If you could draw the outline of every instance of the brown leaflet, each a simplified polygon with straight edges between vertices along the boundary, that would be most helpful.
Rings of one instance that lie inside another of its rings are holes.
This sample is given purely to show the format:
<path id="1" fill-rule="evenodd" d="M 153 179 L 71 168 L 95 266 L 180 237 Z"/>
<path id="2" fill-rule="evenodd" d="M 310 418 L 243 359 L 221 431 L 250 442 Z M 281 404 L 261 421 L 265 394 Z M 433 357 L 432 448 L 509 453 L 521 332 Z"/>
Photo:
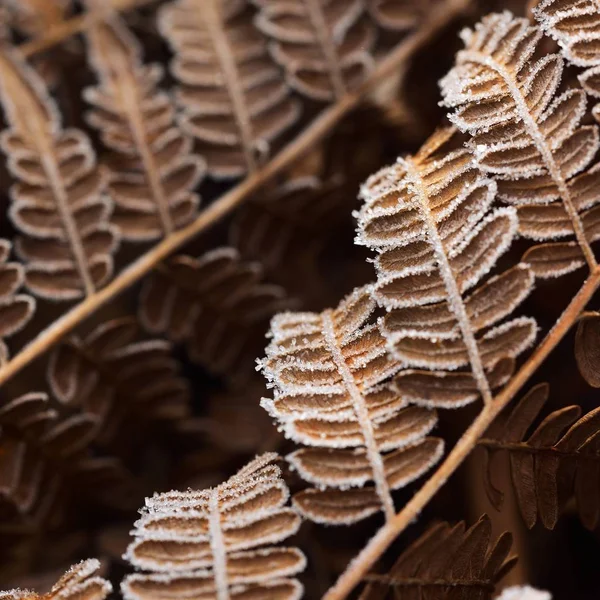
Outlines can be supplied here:
<path id="1" fill-rule="evenodd" d="M 575 341 L 575 355 L 578 367 L 581 374 L 590 386 L 597 388 L 600 387 L 600 314 L 596 313 L 585 313 L 580 319 L 577 329 Z"/>
<path id="2" fill-rule="evenodd" d="M 135 539 L 129 546 L 125 556 L 130 563 L 145 572 L 127 576 L 122 583 L 122 592 L 127 600 L 140 600 L 158 595 L 173 595 L 184 590 L 185 595 L 233 598 L 247 594 L 254 598 L 275 598 L 283 600 L 297 600 L 302 595 L 302 585 L 293 577 L 304 569 L 307 560 L 298 548 L 279 546 L 281 542 L 298 531 L 301 519 L 293 510 L 285 506 L 289 497 L 289 492 L 279 469 L 274 463 L 278 458 L 276 454 L 268 453 L 256 458 L 228 480 L 215 488 L 197 491 L 180 492 L 174 491 L 148 498 L 133 532 Z"/>
<path id="3" fill-rule="evenodd" d="M 529 528 L 533 527 L 539 518 L 545 528 L 553 529 L 567 501 L 574 495 L 582 522 L 588 529 L 594 529 L 600 520 L 600 488 L 598 484 L 600 471 L 600 409 L 595 409 L 582 416 L 580 406 L 568 406 L 550 413 L 528 437 L 528 433 L 548 398 L 548 384 L 540 384 L 530 390 L 516 406 L 504 424 L 497 428 L 489 438 L 482 438 L 478 443 L 489 452 L 507 451 L 510 459 L 512 481 L 521 515 Z M 492 487 L 488 495 L 498 508 L 502 497 L 487 473 L 485 479 Z"/>
<path id="4" fill-rule="evenodd" d="M 280 313 L 271 322 L 271 342 L 261 363 L 262 370 L 275 389 L 274 398 L 261 401 L 264 407 L 279 424 L 286 436 L 307 447 L 293 453 L 287 458 L 300 477 L 319 488 L 306 490 L 294 496 L 294 504 L 305 516 L 317 522 L 332 524 L 349 524 L 382 510 L 389 519 L 395 512 L 391 491 L 405 486 L 429 470 L 442 455 L 443 440 L 426 437 L 438 420 L 434 410 L 411 406 L 384 381 L 400 369 L 401 364 L 388 355 L 385 340 L 370 317 L 375 305 L 367 288 L 359 288 L 341 302 L 337 308 L 319 313 Z"/>
<path id="5" fill-rule="evenodd" d="M 116 14 L 111 14 L 88 32 L 89 61 L 99 77 L 99 86 L 84 90 L 84 97 L 93 107 L 87 118 L 88 122 L 99 130 L 103 142 L 113 153 L 108 162 L 108 190 L 115 203 L 112 222 L 118 226 L 124 239 L 131 241 L 150 241 L 166 236 L 190 222 L 197 214 L 200 199 L 194 191 L 202 181 L 206 168 L 204 159 L 192 155 L 191 140 L 183 134 L 175 121 L 175 107 L 166 93 L 158 90 L 158 84 L 162 76 L 162 69 L 158 64 L 145 65 L 142 61 L 142 49 L 123 21 Z"/>
<path id="6" fill-rule="evenodd" d="M 364 0 L 301 0 L 291 3 L 284 0 L 253 0 L 260 10 L 255 23 L 259 29 L 272 40 L 271 51 L 276 60 L 285 70 L 289 84 L 300 93 L 312 99 L 329 102 L 336 100 L 362 83 L 373 66 L 372 51 L 375 39 L 374 28 L 366 17 Z"/>
<path id="7" fill-rule="evenodd" d="M 62 342 L 51 354 L 47 376 L 52 392 L 64 406 L 79 407 L 86 414 L 97 420 L 99 438 L 105 443 L 110 443 L 123 432 L 123 424 L 129 419 L 145 423 L 152 421 L 176 421 L 187 416 L 189 411 L 189 391 L 187 383 L 179 372 L 179 365 L 172 355 L 172 346 L 170 342 L 158 339 L 148 339 L 142 335 L 134 318 L 125 317 L 102 323 L 82 339 L 74 336 Z"/>
<path id="8" fill-rule="evenodd" d="M 16 252 L 25 263 L 25 279 L 27 287 L 38 296 L 55 300 L 69 300 L 91 295 L 111 278 L 113 267 L 113 255 L 119 243 L 118 231 L 108 223 L 113 204 L 102 193 L 104 186 L 103 172 L 97 169 L 94 152 L 88 139 L 81 130 L 62 128 L 57 108 L 35 72 L 9 49 L 0 55 L 0 94 L 10 128 L 3 132 L 0 143 L 8 158 L 8 167 L 17 181 L 11 189 L 12 204 L 9 215 L 23 235 L 17 240 Z"/>
<path id="9" fill-rule="evenodd" d="M 370 14 L 377 24 L 384 29 L 394 31 L 407 31 L 417 27 L 426 10 L 435 10 L 430 0 L 404 0 L 400 2 L 397 0 L 367 0 L 366 3 Z"/>
<path id="10" fill-rule="evenodd" d="M 509 557 L 513 538 L 507 531 L 494 541 L 492 537 L 491 519 L 485 515 L 466 532 L 464 522 L 451 527 L 448 523 L 440 523 L 431 527 L 399 556 L 389 572 L 383 575 L 371 574 L 364 576 L 367 583 L 359 600 L 380 600 L 399 597 L 410 599 L 431 598 L 442 598 L 468 600 L 485 600 L 492 597 L 496 585 L 515 564 L 517 557 Z"/>
<path id="11" fill-rule="evenodd" d="M 254 359 L 262 346 L 269 317 L 291 304 L 281 287 L 262 282 L 262 269 L 259 264 L 242 260 L 235 249 L 226 247 L 212 250 L 197 258 L 182 255 L 174 257 L 146 281 L 141 292 L 139 313 L 142 324 L 149 332 L 166 334 L 172 341 L 186 344 L 191 360 L 201 364 L 213 373 L 224 376 L 233 383 L 239 384 L 248 379 L 254 370 Z"/>
<path id="12" fill-rule="evenodd" d="M 194 0 L 178 0 L 165 7 L 160 13 L 159 25 L 162 32 L 172 46 L 176 56 L 170 68 L 180 83 L 176 98 L 182 109 L 182 129 L 196 139 L 199 151 L 206 158 L 209 173 L 214 177 L 221 178 L 239 177 L 256 170 L 260 164 L 271 152 L 270 147 L 299 117 L 299 104 L 291 99 L 289 89 L 268 52 L 266 41 L 252 23 L 252 15 L 243 0 L 209 0 L 199 3 Z"/>

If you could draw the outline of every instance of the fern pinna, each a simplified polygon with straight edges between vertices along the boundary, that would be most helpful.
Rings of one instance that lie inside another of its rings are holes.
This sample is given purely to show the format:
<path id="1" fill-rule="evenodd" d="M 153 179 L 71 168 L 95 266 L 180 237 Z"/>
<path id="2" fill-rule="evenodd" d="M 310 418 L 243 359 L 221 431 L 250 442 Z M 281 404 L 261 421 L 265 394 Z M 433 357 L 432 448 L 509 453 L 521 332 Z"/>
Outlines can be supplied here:
<path id="1" fill-rule="evenodd" d="M 290 494 L 276 462 L 278 455 L 267 453 L 256 458 L 221 485 L 207 490 L 158 494 L 148 500 L 134 531 L 135 540 L 130 545 L 125 556 L 135 567 L 149 572 L 130 575 L 123 580 L 122 591 L 126 600 L 165 599 L 179 597 L 204 597 L 222 600 L 252 598 L 259 600 L 298 600 L 302 593 L 302 586 L 293 576 L 304 570 L 306 560 L 298 548 L 275 545 L 294 534 L 300 525 L 300 517 L 292 509 L 284 507 Z"/>
<path id="2" fill-rule="evenodd" d="M 497 180 L 499 198 L 518 207 L 520 234 L 541 242 L 575 235 L 575 241 L 545 243 L 530 249 L 524 257 L 538 277 L 555 277 L 586 265 L 593 271 L 598 264 L 590 245 L 600 234 L 597 188 L 600 184 L 600 167 L 590 165 L 600 145 L 597 125 L 580 125 L 586 109 L 586 96 L 582 89 L 573 88 L 556 95 L 563 72 L 563 60 L 559 54 L 536 55 L 543 34 L 540 29 L 507 13 L 487 15 L 474 29 L 463 32 L 466 47 L 458 53 L 456 65 L 441 83 L 445 105 L 454 109 L 450 119 L 473 137 L 470 143 L 480 169 Z"/>
<path id="3" fill-rule="evenodd" d="M 304 515 L 318 522 L 333 524 L 353 523 L 381 510 L 391 519 L 395 512 L 391 491 L 403 487 L 430 469 L 439 459 L 443 450 L 443 440 L 426 437 L 437 422 L 435 410 L 408 405 L 386 380 L 401 368 L 401 363 L 387 354 L 385 340 L 370 317 L 375 307 L 368 288 L 355 289 L 336 309 L 315 313 L 282 313 L 273 319 L 271 325 L 272 340 L 261 363 L 262 370 L 275 389 L 274 398 L 262 400 L 263 407 L 281 424 L 286 436 L 310 448 L 297 450 L 288 458 L 291 464 L 305 480 L 319 487 L 295 494 L 293 503 Z M 374 481 L 374 487 L 364 485 Z"/>
<path id="4" fill-rule="evenodd" d="M 372 176 L 360 190 L 365 203 L 358 215 L 358 242 L 378 252 L 375 262 L 377 274 L 372 296 L 389 311 L 382 321 L 382 332 L 391 345 L 393 353 L 404 365 L 434 370 L 437 374 L 418 373 L 424 393 L 418 395 L 415 372 L 402 372 L 398 378 L 398 384 L 402 390 L 404 376 L 409 378 L 407 393 L 413 401 L 429 404 L 438 404 L 429 389 L 435 380 L 445 376 L 444 371 L 469 366 L 475 383 L 486 403 L 491 402 L 493 388 L 505 383 L 506 377 L 497 375 L 500 361 L 516 357 L 534 341 L 537 327 L 533 319 L 521 317 L 497 325 L 512 313 L 532 289 L 533 277 L 527 265 L 520 264 L 490 279 L 472 291 L 489 272 L 514 239 L 518 225 L 516 211 L 511 208 L 491 208 L 496 192 L 496 182 L 481 175 L 470 152 L 463 148 L 453 150 L 446 148 L 452 137 L 452 130 L 440 130 L 429 139 L 415 156 L 398 159 L 397 163 Z M 477 397 L 471 392 L 455 396 L 452 405 L 447 398 L 440 403 L 445 406 L 459 406 Z"/>

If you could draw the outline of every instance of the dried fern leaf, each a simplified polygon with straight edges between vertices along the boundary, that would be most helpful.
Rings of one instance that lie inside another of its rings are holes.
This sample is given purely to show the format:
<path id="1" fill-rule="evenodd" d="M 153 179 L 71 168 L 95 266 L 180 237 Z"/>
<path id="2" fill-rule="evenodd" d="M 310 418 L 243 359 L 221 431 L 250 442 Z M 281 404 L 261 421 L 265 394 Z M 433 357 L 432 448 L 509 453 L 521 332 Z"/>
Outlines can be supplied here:
<path id="1" fill-rule="evenodd" d="M 36 295 L 55 300 L 70 300 L 92 294 L 110 278 L 113 270 L 113 256 L 120 238 L 115 227 L 109 224 L 112 203 L 103 195 L 104 176 L 97 166 L 91 143 L 82 131 L 75 129 L 62 129 L 58 110 L 37 75 L 13 51 L 7 50 L 0 54 L 0 96 L 10 128 L 1 135 L 0 144 L 8 159 L 8 168 L 18 181 L 11 189 L 12 204 L 9 215 L 23 235 L 16 243 L 16 252 L 25 263 L 25 279 L 27 287 Z"/>
<path id="2" fill-rule="evenodd" d="M 598 127 L 580 124 L 585 112 L 586 100 L 584 91 L 576 88 L 557 94 L 563 70 L 563 59 L 555 53 L 536 58 L 536 51 L 543 33 L 524 19 L 515 18 L 507 12 L 487 16 L 473 29 L 462 32 L 466 48 L 458 53 L 455 67 L 442 81 L 444 104 L 454 109 L 451 119 L 460 129 L 473 135 L 471 143 L 479 168 L 497 179 L 499 196 L 506 202 L 518 205 L 521 235 L 541 241 L 574 236 L 576 240 L 566 244 L 578 257 L 573 261 L 558 260 L 557 255 L 564 256 L 566 243 L 545 243 L 543 253 L 530 263 L 539 277 L 554 277 L 587 264 L 592 270 L 597 264 L 590 244 L 599 235 L 595 225 L 589 230 L 589 222 L 597 223 L 600 174 L 598 165 L 588 168 L 599 147 Z"/>
<path id="3" fill-rule="evenodd" d="M 64 21 L 71 9 L 73 4 L 72 0 L 5 0 L 5 5 L 13 14 L 13 25 L 22 32 L 31 36 L 39 36 L 44 34 L 50 29 L 59 25 Z"/>
<path id="4" fill-rule="evenodd" d="M 113 591 L 110 582 L 95 574 L 100 568 L 100 562 L 95 559 L 88 559 L 73 566 L 52 588 L 49 593 L 41 595 L 29 590 L 16 589 L 5 592 L 0 592 L 0 600 L 104 600 Z"/>
<path id="5" fill-rule="evenodd" d="M 47 395 L 42 393 L 29 393 L 3 404 L 0 409 L 0 499 L 4 509 L 2 513 L 4 518 L 11 514 L 27 520 L 45 521 L 56 508 L 64 487 L 72 486 L 74 481 L 86 491 L 86 496 L 103 503 L 117 504 L 123 498 L 116 498 L 128 475 L 119 461 L 110 457 L 95 457 L 89 451 L 89 446 L 96 436 L 98 423 L 94 418 L 78 413 L 66 418 L 59 418 L 55 410 L 50 407 Z M 10 506 L 12 514 L 5 509 Z"/>
<path id="6" fill-rule="evenodd" d="M 596 388 L 600 388 L 600 313 L 585 313 L 580 319 L 577 329 L 575 341 L 575 355 L 579 371 L 589 385 Z"/>
<path id="7" fill-rule="evenodd" d="M 261 348 L 269 317 L 290 304 L 282 288 L 262 282 L 262 269 L 260 264 L 242 261 L 236 249 L 224 247 L 212 250 L 197 259 L 183 255 L 175 257 L 147 279 L 142 288 L 139 313 L 141 322 L 149 332 L 166 334 L 172 341 L 185 343 L 191 359 L 201 364 L 213 373 L 224 376 L 234 383 L 244 381 L 252 374 L 254 359 Z"/>
<path id="8" fill-rule="evenodd" d="M 402 364 L 387 354 L 385 340 L 374 323 L 368 322 L 375 305 L 366 286 L 356 290 L 341 302 L 337 308 L 319 313 L 280 313 L 271 322 L 271 342 L 260 365 L 264 374 L 275 389 L 273 399 L 262 399 L 262 405 L 279 423 L 285 435 L 299 444 L 310 446 L 290 454 L 288 460 L 301 477 L 319 488 L 306 490 L 294 496 L 293 503 L 304 516 L 317 522 L 332 524 L 350 524 L 383 510 L 389 520 L 395 512 L 391 491 L 405 486 L 429 470 L 443 454 L 443 443 L 441 439 L 425 437 L 437 423 L 436 412 L 426 408 L 411 406 L 384 381 L 398 371 Z M 374 487 L 365 485 L 372 480 Z"/>
<path id="9" fill-rule="evenodd" d="M 494 541 L 492 537 L 492 526 L 489 517 L 485 515 L 467 531 L 463 522 L 451 527 L 448 523 L 440 523 L 433 526 L 405 550 L 398 558 L 388 573 L 384 575 L 368 575 L 364 578 L 368 582 L 359 600 L 382 600 L 386 598 L 435 599 L 489 600 L 494 592 L 495 586 L 515 564 L 517 557 L 508 557 L 512 544 L 512 535 L 506 532 Z"/>
<path id="10" fill-rule="evenodd" d="M 244 0 L 207 0 L 200 3 L 195 0 L 179 0 L 169 4 L 160 12 L 159 23 L 161 31 L 172 46 L 176 56 L 170 69 L 180 84 L 176 98 L 183 109 L 182 128 L 196 139 L 199 151 L 206 159 L 210 175 L 220 178 L 238 177 L 255 169 L 270 152 L 270 146 L 299 117 L 299 104 L 291 98 L 288 86 L 283 82 L 278 68 L 269 55 L 266 41 L 252 23 L 251 15 Z"/>
<path id="11" fill-rule="evenodd" d="M 339 228 L 341 217 L 348 215 L 348 198 L 344 191 L 341 177 L 333 177 L 325 181 L 316 176 L 300 176 L 251 198 L 237 211 L 229 233 L 229 241 L 246 260 L 256 260 L 261 264 L 270 277 L 279 283 L 290 293 L 303 299 L 314 293 L 312 288 L 319 288 L 319 258 L 326 244 L 331 238 L 332 232 Z"/>
<path id="12" fill-rule="evenodd" d="M 35 300 L 30 296 L 17 293 L 24 282 L 24 268 L 19 263 L 7 262 L 11 251 L 11 242 L 0 238 L 0 365 L 8 359 L 8 350 L 3 340 L 21 330 L 29 321 L 33 315 L 36 305 Z"/>
<path id="13" fill-rule="evenodd" d="M 567 61 L 576 66 L 587 68 L 579 76 L 579 80 L 584 90 L 594 98 L 600 98 L 600 49 L 597 44 L 600 39 L 600 8 L 594 0 L 543 0 L 533 7 L 532 11 L 541 28 L 550 36 L 556 40 L 561 48 L 561 52 Z M 600 120 L 600 104 L 593 107 L 593 114 L 596 120 Z"/>
<path id="14" fill-rule="evenodd" d="M 377 280 L 372 292 L 376 301 L 389 311 L 382 321 L 382 331 L 391 344 L 396 357 L 407 365 L 440 371 L 469 366 L 478 390 L 486 402 L 491 402 L 492 386 L 487 374 L 503 359 L 516 357 L 535 340 L 536 326 L 534 320 L 522 317 L 503 322 L 529 294 L 533 285 L 533 276 L 527 264 L 520 264 L 501 274 L 481 283 L 500 257 L 509 247 L 517 231 L 517 215 L 513 208 L 490 209 L 496 192 L 496 183 L 480 174 L 469 151 L 465 149 L 449 150 L 445 147 L 452 135 L 452 130 L 438 130 L 415 156 L 398 159 L 395 165 L 383 169 L 368 179 L 360 191 L 365 203 L 358 215 L 358 242 L 378 252 L 375 261 Z M 473 393 L 456 401 L 457 406 L 474 399 Z M 420 400 L 432 404 L 432 398 L 425 392 Z M 426 373 L 419 375 L 427 388 Z"/>
<path id="15" fill-rule="evenodd" d="M 47 379 L 53 394 L 63 405 L 82 408 L 83 412 L 98 420 L 100 436 L 106 441 L 111 441 L 127 419 L 134 419 L 138 422 L 146 422 L 154 420 L 176 420 L 186 417 L 189 412 L 189 388 L 185 379 L 180 375 L 178 362 L 172 357 L 172 343 L 161 339 L 145 339 L 140 333 L 139 327 L 134 318 L 127 317 L 104 322 L 82 339 L 75 335 L 64 341 L 52 352 L 48 366 Z"/>
<path id="16" fill-rule="evenodd" d="M 504 424 L 492 437 L 480 439 L 479 443 L 487 452 L 496 453 L 501 450 L 507 451 L 510 459 L 512 481 L 521 514 L 528 527 L 533 527 L 539 518 L 544 527 L 553 529 L 567 500 L 574 495 L 582 523 L 589 529 L 594 529 L 600 520 L 600 413 L 600 409 L 595 409 L 582 416 L 580 406 L 570 406 L 554 411 L 544 419 L 528 437 L 527 434 L 547 400 L 549 388 L 547 384 L 541 384 L 531 389 L 516 406 Z M 488 456 L 485 480 L 489 498 L 498 508 L 502 501 L 502 493 L 492 481 Z"/>
<path id="17" fill-rule="evenodd" d="M 283 0 L 253 0 L 260 9 L 255 21 L 257 27 L 272 40 L 271 51 L 276 61 L 285 69 L 288 83 L 301 94 L 315 100 L 331 102 L 358 86 L 366 77 L 373 66 L 372 51 L 375 39 L 375 30 L 366 15 L 364 0 L 300 0 L 294 3 Z"/>
<path id="18" fill-rule="evenodd" d="M 112 220 L 119 228 L 124 239 L 130 241 L 151 241 L 167 235 L 187 224 L 196 216 L 200 200 L 194 192 L 202 180 L 206 169 L 204 160 L 191 154 L 191 139 L 184 135 L 175 122 L 175 108 L 167 94 L 156 89 L 163 73 L 158 64 L 143 65 L 141 46 L 120 18 L 113 13 L 89 31 L 87 37 L 89 48 L 90 61 L 99 79 L 99 86 L 84 90 L 84 97 L 95 108 L 88 116 L 88 122 L 99 130 L 103 143 L 115 153 L 110 159 L 108 190 L 115 204 Z"/>
<path id="19" fill-rule="evenodd" d="M 278 468 L 274 463 L 278 458 L 276 454 L 268 453 L 253 460 L 227 481 L 212 489 L 182 492 L 174 491 L 149 497 L 133 532 L 135 539 L 128 547 L 125 557 L 135 568 L 150 572 L 131 574 L 122 582 L 122 591 L 126 600 L 159 599 L 182 597 L 231 599 L 251 598 L 259 600 L 296 600 L 302 595 L 302 585 L 293 577 L 304 569 L 306 561 L 301 551 L 293 547 L 286 547 L 277 545 L 296 532 L 300 525 L 300 517 L 292 509 L 284 507 L 290 494 Z"/>

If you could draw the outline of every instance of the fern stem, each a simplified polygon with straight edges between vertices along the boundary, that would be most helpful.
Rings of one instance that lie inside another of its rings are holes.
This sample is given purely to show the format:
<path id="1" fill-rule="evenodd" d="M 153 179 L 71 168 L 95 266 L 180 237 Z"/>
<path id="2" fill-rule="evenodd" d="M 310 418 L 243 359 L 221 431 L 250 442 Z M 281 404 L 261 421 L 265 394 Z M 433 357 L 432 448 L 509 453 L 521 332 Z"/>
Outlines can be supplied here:
<path id="1" fill-rule="evenodd" d="M 489 404 L 492 400 L 492 393 L 485 372 L 473 330 L 455 277 L 448 257 L 444 249 L 443 243 L 429 206 L 429 202 L 420 173 L 413 160 L 406 159 L 400 161 L 406 170 L 408 178 L 416 189 L 416 195 L 419 205 L 420 212 L 427 231 L 428 240 L 434 252 L 441 276 L 448 295 L 448 304 L 452 312 L 456 317 L 467 352 L 472 372 L 485 404 Z"/>
<path id="2" fill-rule="evenodd" d="M 226 552 L 221 525 L 221 519 L 219 501 L 219 488 L 215 488 L 211 492 L 209 503 L 210 515 L 209 525 L 210 545 L 213 561 L 213 571 L 217 594 L 217 600 L 230 600 L 227 573 L 227 563 Z"/>
<path id="3" fill-rule="evenodd" d="M 323 312 L 322 322 L 324 338 L 338 370 L 342 377 L 345 386 L 352 400 L 353 406 L 364 440 L 367 457 L 371 467 L 377 493 L 382 504 L 383 510 L 388 522 L 395 516 L 395 510 L 390 490 L 385 473 L 385 467 L 375 439 L 373 426 L 363 394 L 356 384 L 353 375 L 348 367 L 337 342 L 330 310 Z"/>
<path id="4" fill-rule="evenodd" d="M 591 246 L 586 237 L 583 224 L 576 208 L 573 203 L 568 186 L 553 156 L 544 136 L 530 112 L 522 92 L 509 71 L 487 55 L 473 51 L 463 51 L 462 54 L 475 63 L 483 65 L 495 71 L 504 81 L 507 86 L 516 105 L 517 111 L 542 158 L 550 175 L 555 183 L 573 227 L 576 238 L 590 270 L 594 271 L 598 264 Z"/>
<path id="5" fill-rule="evenodd" d="M 323 600 L 338 600 L 345 599 L 390 545 L 411 523 L 415 522 L 423 509 L 468 456 L 496 417 L 516 395 L 567 333 L 600 285 L 600 269 L 598 266 L 589 276 L 554 326 L 521 368 L 490 404 L 486 404 L 480 413 L 456 444 L 450 453 L 433 475 L 394 518 L 386 523 L 367 544 L 323 597 Z"/>
<path id="6" fill-rule="evenodd" d="M 447 0 L 447 4 L 439 6 L 439 10 L 427 14 L 428 20 L 414 33 L 407 37 L 383 59 L 368 79 L 355 91 L 347 94 L 321 113 L 301 134 L 270 161 L 211 204 L 190 225 L 178 230 L 154 246 L 126 268 L 106 286 L 85 299 L 43 331 L 11 360 L 0 367 L 0 385 L 10 379 L 98 309 L 137 282 L 171 254 L 203 231 L 212 226 L 238 206 L 269 180 L 292 164 L 329 133 L 341 119 L 362 102 L 375 88 L 423 45 L 428 42 L 433 34 L 441 29 L 469 5 L 469 0 Z M 101 17 L 95 17 L 94 23 Z"/>

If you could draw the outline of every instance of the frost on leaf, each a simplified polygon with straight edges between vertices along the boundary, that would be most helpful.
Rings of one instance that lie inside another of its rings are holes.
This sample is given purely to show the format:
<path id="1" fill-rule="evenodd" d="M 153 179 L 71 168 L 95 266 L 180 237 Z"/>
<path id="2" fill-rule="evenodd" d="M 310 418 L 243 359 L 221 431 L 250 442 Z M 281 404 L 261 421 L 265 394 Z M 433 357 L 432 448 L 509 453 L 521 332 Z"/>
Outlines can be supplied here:
<path id="1" fill-rule="evenodd" d="M 459 128 L 472 136 L 471 145 L 479 167 L 497 180 L 499 198 L 518 207 L 520 235 L 545 243 L 530 249 L 523 258 L 539 277 L 556 277 L 586 265 L 593 270 L 597 262 L 589 244 L 600 237 L 600 165 L 589 166 L 599 147 L 598 127 L 594 125 L 580 125 L 586 109 L 586 95 L 582 89 L 574 88 L 558 93 L 563 70 L 563 58 L 557 54 L 535 55 L 543 32 L 526 21 L 506 13 L 487 15 L 473 30 L 465 30 L 462 35 L 466 48 L 457 54 L 456 65 L 442 81 L 444 104 L 454 109 L 450 118 Z"/>
<path id="2" fill-rule="evenodd" d="M 104 600 L 113 591 L 110 582 L 95 574 L 100 568 L 100 562 L 95 559 L 88 559 L 75 565 L 61 577 L 48 593 L 38 595 L 35 591 L 16 589 L 0 593 L 0 600 Z"/>
<path id="3" fill-rule="evenodd" d="M 399 556 L 387 575 L 371 574 L 364 577 L 367 582 L 359 600 L 384 600 L 388 598 L 429 598 L 459 598 L 463 600 L 490 600 L 496 584 L 505 576 L 516 563 L 516 557 L 509 557 L 512 544 L 512 535 L 506 531 L 494 541 L 491 522 L 488 516 L 484 515 L 470 529 L 465 529 L 464 521 L 453 526 L 444 522 L 432 526 Z"/>
<path id="4" fill-rule="evenodd" d="M 600 98 L 600 6 L 596 0 L 543 0 L 531 9 L 541 28 L 549 35 L 556 40 L 561 48 L 561 52 L 567 61 L 576 66 L 586 68 L 579 76 L 579 80 L 584 90 L 591 96 L 596 99 Z M 592 111 L 596 121 L 600 121 L 600 105 L 596 104 Z"/>
<path id="5" fill-rule="evenodd" d="M 121 589 L 126 600 L 186 597 L 208 597 L 221 600 L 249 598 L 281 600 L 298 600 L 302 593 L 302 586 L 293 576 L 305 569 L 305 556 L 297 548 L 278 545 L 297 531 L 302 521 L 296 512 L 285 506 L 290 493 L 276 464 L 277 454 L 268 453 L 254 459 L 226 482 L 212 489 L 182 492 L 174 491 L 155 495 L 148 499 L 133 532 L 135 539 L 128 547 L 125 557 L 136 568 L 145 571 L 125 577 Z"/>
<path id="6" fill-rule="evenodd" d="M 576 405 L 568 406 L 550 413 L 532 432 L 528 433 L 548 398 L 549 388 L 548 384 L 539 384 L 530 390 L 515 407 L 506 420 L 492 427 L 487 437 L 480 440 L 479 444 L 486 449 L 485 474 L 486 489 L 489 498 L 496 508 L 500 508 L 504 496 L 492 479 L 492 465 L 490 459 L 500 451 L 508 452 L 513 486 L 522 517 L 528 527 L 532 528 L 539 519 L 545 528 L 553 529 L 568 500 L 574 497 L 580 518 L 585 527 L 593 531 L 600 521 L 600 409 L 595 409 L 581 417 L 582 408 Z"/>
<path id="7" fill-rule="evenodd" d="M 98 421 L 98 435 L 104 443 L 111 443 L 117 434 L 123 434 L 132 427 L 124 427 L 130 419 L 140 422 L 177 420 L 186 417 L 189 412 L 189 390 L 187 382 L 179 373 L 179 365 L 172 355 L 172 343 L 161 339 L 148 339 L 140 334 L 140 329 L 134 318 L 126 317 L 102 323 L 83 338 L 72 336 L 63 342 L 52 352 L 48 367 L 48 380 L 53 393 L 62 405 L 81 408 L 83 412 Z"/>
<path id="8" fill-rule="evenodd" d="M 112 152 L 107 161 L 108 171 L 108 190 L 115 204 L 112 220 L 119 228 L 124 239 L 131 241 L 150 241 L 167 235 L 190 222 L 197 214 L 199 198 L 194 192 L 202 180 L 206 167 L 203 159 L 192 155 L 191 139 L 184 135 L 175 122 L 175 107 L 167 94 L 157 89 L 163 74 L 161 66 L 157 64 L 145 65 L 142 61 L 142 51 L 139 43 L 116 14 L 109 14 L 106 19 L 90 29 L 87 35 L 90 62 L 99 79 L 99 86 L 84 90 L 84 97 L 94 107 L 87 117 L 88 122 L 99 131 L 102 141 Z"/>
<path id="9" fill-rule="evenodd" d="M 180 84 L 176 97 L 183 110 L 182 128 L 196 139 L 199 152 L 206 158 L 210 175 L 220 178 L 238 177 L 256 169 L 264 158 L 270 154 L 270 146 L 299 117 L 299 105 L 291 98 L 288 85 L 283 81 L 279 69 L 267 51 L 267 41 L 253 25 L 252 14 L 244 0 L 178 0 L 167 5 L 160 13 L 159 22 L 161 31 L 173 48 L 176 56 L 170 69 Z"/>
<path id="10" fill-rule="evenodd" d="M 445 129 L 435 133 L 414 157 L 399 158 L 395 165 L 383 169 L 367 180 L 360 191 L 365 203 L 358 215 L 358 242 L 376 251 L 377 281 L 372 292 L 376 301 L 388 311 L 380 326 L 397 358 L 407 366 L 428 369 L 435 372 L 403 370 L 396 379 L 396 385 L 403 398 L 426 405 L 457 407 L 474 400 L 481 394 L 489 403 L 492 389 L 504 384 L 511 374 L 511 362 L 533 342 L 536 332 L 535 321 L 522 317 L 506 320 L 532 290 L 533 276 L 527 264 L 520 264 L 481 283 L 509 247 L 517 232 L 517 215 L 513 208 L 491 208 L 497 188 L 494 181 L 481 175 L 470 152 L 464 148 L 453 150 L 447 149 L 453 130 Z M 468 366 L 471 373 L 447 373 Z"/>
<path id="11" fill-rule="evenodd" d="M 282 0 L 253 0 L 259 7 L 259 13 L 256 19 L 256 26 L 272 39 L 271 50 L 274 57 L 285 70 L 289 84 L 301 94 L 316 100 L 333 101 L 353 89 L 365 79 L 373 64 L 371 53 L 375 39 L 374 28 L 367 17 L 364 0 L 300 0 L 293 2 Z"/>
<path id="12" fill-rule="evenodd" d="M 274 398 L 262 400 L 263 407 L 277 420 L 285 435 L 297 443 L 308 446 L 291 454 L 287 459 L 303 479 L 317 487 L 295 494 L 293 502 L 300 512 L 313 521 L 332 524 L 350 524 L 382 510 L 389 519 L 395 513 L 391 491 L 405 486 L 429 470 L 442 457 L 443 440 L 426 437 L 438 420 L 434 410 L 410 405 L 386 382 L 402 365 L 387 354 L 385 340 L 369 317 L 376 306 L 367 288 L 360 288 L 344 299 L 337 308 L 319 313 L 280 313 L 271 322 L 271 340 L 260 366 L 274 389 Z"/>
<path id="13" fill-rule="evenodd" d="M 231 383 L 242 383 L 253 373 L 254 359 L 262 346 L 269 319 L 278 311 L 290 305 L 283 288 L 262 282 L 263 274 L 259 263 L 243 261 L 235 249 L 226 247 L 212 250 L 197 258 L 180 255 L 168 261 L 165 268 L 158 270 L 146 280 L 142 288 L 139 313 L 142 324 L 151 333 L 165 333 L 172 341 L 185 344 L 192 360 L 201 364 L 215 374 L 226 376 Z"/>
<path id="14" fill-rule="evenodd" d="M 104 174 L 97 167 L 92 145 L 83 131 L 76 129 L 62 129 L 57 108 L 38 76 L 16 53 L 6 49 L 0 56 L 0 96 L 9 126 L 0 139 L 0 144 L 8 159 L 8 168 L 17 181 L 11 188 L 12 205 L 9 212 L 13 222 L 23 235 L 16 242 L 16 253 L 25 263 L 25 279 L 27 287 L 36 295 L 55 300 L 71 300 L 93 293 L 112 277 L 114 254 L 120 238 L 115 227 L 108 223 L 113 204 L 102 194 L 105 182 Z"/>

